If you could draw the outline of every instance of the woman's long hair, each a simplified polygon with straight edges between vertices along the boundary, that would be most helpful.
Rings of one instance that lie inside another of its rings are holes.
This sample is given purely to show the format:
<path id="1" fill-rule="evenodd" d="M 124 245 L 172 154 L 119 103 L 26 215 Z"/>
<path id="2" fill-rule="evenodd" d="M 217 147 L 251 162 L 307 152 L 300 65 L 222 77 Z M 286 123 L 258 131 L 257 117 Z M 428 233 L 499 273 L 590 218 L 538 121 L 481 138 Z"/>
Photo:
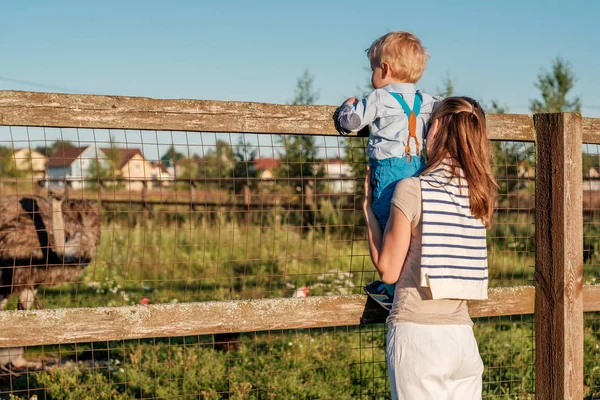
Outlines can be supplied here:
<path id="1" fill-rule="evenodd" d="M 427 155 L 427 165 L 423 174 L 427 174 L 437 168 L 445 159 L 450 158 L 453 176 L 459 176 L 458 169 L 461 167 L 468 186 L 470 205 L 470 211 L 474 217 L 481 220 L 487 228 L 492 224 L 494 205 L 498 187 L 493 177 L 490 161 L 490 146 L 487 134 L 485 113 L 479 104 L 473 99 L 466 97 L 450 97 L 443 100 L 437 107 L 432 116 L 432 121 L 438 120 L 437 134 Z"/>

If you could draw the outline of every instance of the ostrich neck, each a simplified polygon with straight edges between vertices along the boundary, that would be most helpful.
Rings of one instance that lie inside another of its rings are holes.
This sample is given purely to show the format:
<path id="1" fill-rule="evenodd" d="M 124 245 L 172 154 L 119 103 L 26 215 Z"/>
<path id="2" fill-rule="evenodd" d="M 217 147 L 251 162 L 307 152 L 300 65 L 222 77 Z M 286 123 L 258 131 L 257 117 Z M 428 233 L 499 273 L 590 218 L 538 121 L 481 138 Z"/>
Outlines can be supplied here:
<path id="1" fill-rule="evenodd" d="M 64 218 L 62 210 L 62 205 L 63 201 L 55 198 L 51 198 L 52 212 L 52 221 L 53 233 L 55 244 L 55 251 L 58 256 L 63 256 L 65 251 L 65 229 Z"/>

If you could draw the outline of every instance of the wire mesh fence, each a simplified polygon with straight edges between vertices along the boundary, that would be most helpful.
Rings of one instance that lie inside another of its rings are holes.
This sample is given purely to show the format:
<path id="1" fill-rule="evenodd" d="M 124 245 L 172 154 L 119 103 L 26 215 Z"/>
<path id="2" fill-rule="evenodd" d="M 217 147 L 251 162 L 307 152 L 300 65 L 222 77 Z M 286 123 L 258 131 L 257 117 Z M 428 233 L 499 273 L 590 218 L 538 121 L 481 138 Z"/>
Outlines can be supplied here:
<path id="1" fill-rule="evenodd" d="M 591 285 L 598 283 L 600 267 L 600 253 L 599 249 L 600 237 L 600 181 L 598 172 L 600 164 L 600 150 L 597 145 L 583 144 L 583 169 L 584 183 L 583 187 L 584 237 L 584 284 Z M 600 335 L 599 312 L 590 312 L 585 314 L 584 343 L 584 363 L 585 387 L 588 399 L 600 399 Z"/>
<path id="2" fill-rule="evenodd" d="M 362 293 L 361 287 L 377 277 L 368 254 L 361 208 L 366 159 L 364 138 L 242 134 L 2 127 L 2 183 L 0 195 L 10 204 L 20 204 L 14 215 L 5 214 L 2 229 L 2 292 L 5 309 L 119 306 L 139 304 L 248 299 Z M 27 364 L 6 369 L 0 380 L 0 396 L 51 398 L 230 398 L 388 398 L 385 358 L 385 324 L 354 327 L 260 332 L 9 349 L 13 354 L 4 360 L 15 360 L 23 351 Z M 501 190 L 494 224 L 488 235 L 491 287 L 532 284 L 534 257 L 534 147 L 520 142 L 494 142 L 495 170 Z M 512 398 L 533 393 L 533 317 L 515 316 L 477 319 L 475 329 L 485 364 L 484 398 Z M 53 264 L 48 257 L 63 250 Z M 16 257 L 16 252 L 30 252 L 30 257 Z"/>
<path id="3" fill-rule="evenodd" d="M 20 127 L 0 126 L 0 199 L 3 213 L 0 217 L 0 301 L 2 310 L 140 305 L 268 298 L 361 294 L 363 285 L 377 278 L 368 254 L 361 208 L 366 165 L 365 144 L 363 138 L 197 132 Z M 0 399 L 113 398 L 250 398 L 353 398 L 384 399 L 389 397 L 385 360 L 385 324 L 252 332 L 0 349 Z M 498 287 L 533 284 L 535 256 L 535 149 L 530 142 L 493 142 L 494 170 L 500 189 L 494 224 L 488 232 L 490 286 Z M 532 398 L 534 393 L 534 318 L 530 315 L 478 318 L 474 328 L 484 363 L 484 398 Z M 596 182 L 599 158 L 597 146 L 584 145 L 584 282 L 597 283 Z M 585 373 L 586 399 L 600 398 L 597 366 L 598 332 L 597 313 L 587 313 L 585 333 Z"/>

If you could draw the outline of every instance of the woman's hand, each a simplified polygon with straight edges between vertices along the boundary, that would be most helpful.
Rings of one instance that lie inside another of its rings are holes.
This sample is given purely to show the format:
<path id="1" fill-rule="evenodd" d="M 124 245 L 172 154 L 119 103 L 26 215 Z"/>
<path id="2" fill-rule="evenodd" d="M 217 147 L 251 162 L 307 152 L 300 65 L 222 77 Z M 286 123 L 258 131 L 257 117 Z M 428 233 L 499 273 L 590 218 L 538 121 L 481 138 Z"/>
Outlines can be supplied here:
<path id="1" fill-rule="evenodd" d="M 365 214 L 365 217 L 368 217 L 368 212 L 372 210 L 373 194 L 373 189 L 371 179 L 371 170 L 369 166 L 367 166 L 367 172 L 365 177 L 364 186 L 365 198 L 363 204 L 363 210 Z"/>

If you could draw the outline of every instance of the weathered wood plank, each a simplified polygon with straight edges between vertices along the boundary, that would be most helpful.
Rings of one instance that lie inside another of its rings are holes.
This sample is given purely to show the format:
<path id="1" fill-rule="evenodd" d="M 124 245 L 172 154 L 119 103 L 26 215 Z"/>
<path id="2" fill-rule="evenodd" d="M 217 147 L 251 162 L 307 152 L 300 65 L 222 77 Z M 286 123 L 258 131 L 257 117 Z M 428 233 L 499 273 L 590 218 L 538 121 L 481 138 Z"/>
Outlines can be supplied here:
<path id="1" fill-rule="evenodd" d="M 49 344 L 91 342 L 161 337 L 269 330 L 332 327 L 384 322 L 387 314 L 378 306 L 368 302 L 365 295 L 348 296 L 268 299 L 191 303 L 166 304 L 143 306 L 84 308 L 24 311 L 7 311 L 0 313 L 0 348 Z M 535 293 L 532 286 L 489 289 L 489 300 L 468 302 L 472 318 L 525 314 L 533 314 Z M 584 287 L 584 311 L 600 311 L 600 285 Z"/>
<path id="2" fill-rule="evenodd" d="M 164 100 L 136 97 L 85 95 L 8 91 L 0 91 L 0 125 L 91 128 L 130 129 L 181 131 L 232 132 L 249 133 L 279 133 L 339 136 L 333 127 L 332 116 L 336 106 L 297 106 L 259 103 L 189 100 Z M 534 138 L 533 119 L 528 115 L 488 115 L 489 134 L 492 139 L 530 141 Z"/>
<path id="3" fill-rule="evenodd" d="M 582 119 L 580 114 L 535 114 L 537 166 L 537 176 L 535 197 L 536 217 L 536 265 L 535 280 L 537 289 L 535 298 L 536 374 L 536 398 L 547 400 L 562 399 L 583 399 L 583 229 L 582 206 Z"/>
<path id="4" fill-rule="evenodd" d="M 252 300 L 170 304 L 108 308 L 86 308 L 22 311 L 7 311 L 0 313 L 0 347 L 9 347 L 48 344 L 100 341 L 237 332 L 357 325 L 363 323 L 385 322 L 386 313 L 378 306 L 368 302 L 365 295 L 348 296 L 268 299 Z M 490 300 L 470 303 L 471 315 L 475 317 L 533 313 L 533 287 L 518 288 L 490 289 Z"/>
<path id="5" fill-rule="evenodd" d="M 583 143 L 587 143 L 600 144 L 600 118 L 583 118 L 582 123 L 583 124 L 582 131 L 582 139 Z"/>

